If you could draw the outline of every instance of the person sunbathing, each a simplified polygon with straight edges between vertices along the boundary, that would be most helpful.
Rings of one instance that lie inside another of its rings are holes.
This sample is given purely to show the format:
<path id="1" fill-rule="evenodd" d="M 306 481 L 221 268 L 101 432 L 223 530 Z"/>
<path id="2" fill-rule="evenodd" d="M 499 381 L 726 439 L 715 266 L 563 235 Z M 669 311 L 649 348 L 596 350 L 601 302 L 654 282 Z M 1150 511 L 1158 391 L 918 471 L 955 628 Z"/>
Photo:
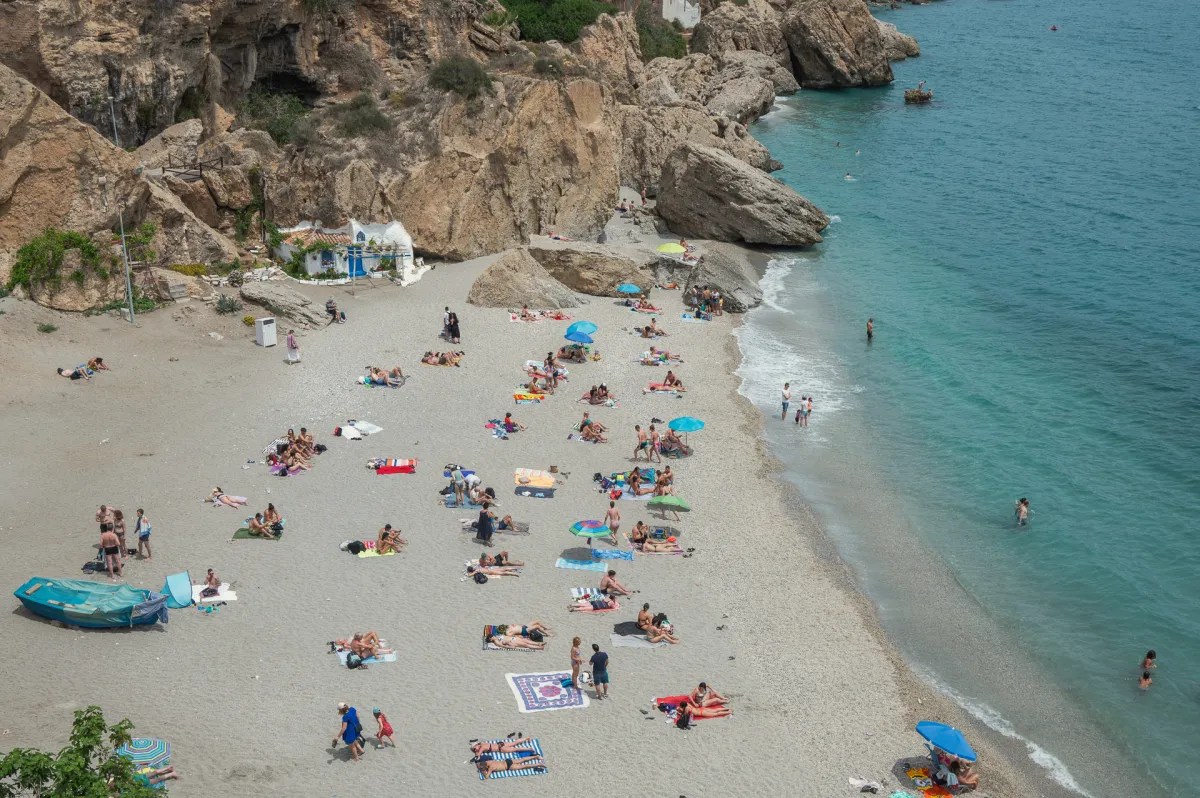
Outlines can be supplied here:
<path id="1" fill-rule="evenodd" d="M 575 362 L 579 363 L 586 362 L 586 353 L 583 347 L 577 344 L 565 345 L 558 350 L 556 357 L 571 362 Z"/>
<path id="2" fill-rule="evenodd" d="M 479 566 L 518 567 L 524 566 L 523 562 L 512 561 L 507 551 L 501 551 L 494 556 L 490 556 L 482 552 L 479 561 Z"/>
<path id="3" fill-rule="evenodd" d="M 639 469 L 635 468 L 629 475 L 628 479 L 630 492 L 635 496 L 647 495 L 654 492 L 653 486 L 644 484 L 645 480 Z"/>
<path id="4" fill-rule="evenodd" d="M 402 384 L 407 379 L 403 373 L 401 366 L 397 365 L 387 372 L 388 376 L 392 382 Z"/>
<path id="5" fill-rule="evenodd" d="M 250 535 L 267 538 L 275 538 L 279 536 L 272 532 L 264 522 L 262 513 L 256 513 L 254 517 L 248 521 L 248 527 Z"/>
<path id="6" fill-rule="evenodd" d="M 630 537 L 635 546 L 640 546 L 642 553 L 678 553 L 684 550 L 678 543 L 673 540 L 655 540 L 649 537 L 648 533 L 644 533 L 640 540 L 635 527 L 634 535 Z"/>
<path id="7" fill-rule="evenodd" d="M 668 494 L 670 490 L 670 486 L 665 474 L 659 473 L 655 480 L 654 493 L 655 496 L 664 496 Z"/>
<path id="8" fill-rule="evenodd" d="M 534 755 L 513 759 L 490 759 L 485 756 L 476 757 L 474 762 L 479 773 L 485 778 L 489 778 L 492 773 L 532 768 L 545 769 L 544 759 L 539 755 Z"/>
<path id="9" fill-rule="evenodd" d="M 91 379 L 87 367 L 82 365 L 71 369 L 57 368 L 57 373 L 61 376 L 74 380 L 83 379 Z"/>
<path id="10" fill-rule="evenodd" d="M 513 433 L 526 430 L 526 427 L 514 418 L 512 416 L 512 412 L 506 412 L 504 417 L 503 424 L 506 432 Z"/>
<path id="11" fill-rule="evenodd" d="M 978 787 L 980 779 L 978 774 L 973 771 L 972 763 L 957 758 L 951 765 L 950 769 L 957 777 L 960 786 L 964 786 L 973 790 Z"/>
<path id="12" fill-rule="evenodd" d="M 732 710 L 724 706 L 708 707 L 695 707 L 685 702 L 679 705 L 676 725 L 686 729 L 692 719 L 724 717 L 732 714 Z"/>
<path id="13" fill-rule="evenodd" d="M 523 305 L 519 314 L 519 318 L 524 321 L 537 321 L 537 316 L 529 311 L 527 305 Z"/>
<path id="14" fill-rule="evenodd" d="M 96 372 L 102 370 L 110 370 L 108 366 L 104 363 L 102 357 L 96 356 L 89 360 L 86 365 L 86 368 L 91 371 Z"/>
<path id="15" fill-rule="evenodd" d="M 581 436 L 583 440 L 593 442 L 608 443 L 607 439 L 601 433 L 601 427 L 592 423 L 589 423 L 585 416 L 585 421 L 581 426 Z"/>
<path id="16" fill-rule="evenodd" d="M 616 580 L 616 571 L 610 569 L 601 579 L 599 585 L 600 592 L 610 596 L 631 596 L 632 592 Z"/>
<path id="17" fill-rule="evenodd" d="M 496 526 L 497 531 L 512 530 L 516 529 L 513 521 L 511 515 L 506 515 L 501 519 L 499 520 Z"/>
<path id="18" fill-rule="evenodd" d="M 569 604 L 568 610 L 574 612 L 586 612 L 613 609 L 617 608 L 617 603 L 615 599 L 607 596 L 596 596 L 598 597 L 580 599 Z"/>
<path id="19" fill-rule="evenodd" d="M 655 306 L 646 299 L 640 299 L 635 302 L 635 307 L 640 311 L 657 313 L 662 311 Z"/>
<path id="20" fill-rule="evenodd" d="M 382 648 L 379 636 L 373 630 L 366 633 L 357 633 L 349 640 L 338 640 L 334 643 L 343 648 L 347 648 L 364 659 L 381 654 L 389 654 L 394 653 L 394 649 L 388 649 Z"/>
<path id="21" fill-rule="evenodd" d="M 651 318 L 647 328 L 653 335 L 662 336 L 666 336 L 669 334 L 664 330 L 657 326 L 655 318 Z"/>
<path id="22" fill-rule="evenodd" d="M 266 509 L 263 513 L 263 521 L 268 525 L 272 525 L 283 522 L 283 519 L 281 515 L 276 509 L 272 503 L 269 503 Z"/>
<path id="23" fill-rule="evenodd" d="M 545 636 L 553 636 L 550 628 L 541 622 L 536 620 L 527 624 L 499 624 L 495 626 L 500 634 L 509 634 L 518 635 L 522 637 L 529 637 L 531 632 L 535 631 Z"/>
<path id="24" fill-rule="evenodd" d="M 664 387 L 672 387 L 681 390 L 685 389 L 681 379 L 674 374 L 672 370 L 668 370 L 667 374 L 662 383 Z"/>
<path id="25" fill-rule="evenodd" d="M 690 450 L 683 443 L 675 431 L 668 429 L 662 439 L 661 453 L 671 453 L 678 452 L 684 455 L 690 455 Z"/>
<path id="26" fill-rule="evenodd" d="M 485 642 L 505 649 L 524 649 L 543 650 L 545 646 L 544 642 L 535 642 L 524 637 L 519 636 L 490 634 L 485 638 Z"/>
<path id="27" fill-rule="evenodd" d="M 593 385 L 585 397 L 590 405 L 599 405 L 605 402 L 599 398 L 598 390 L 598 386 Z"/>
<path id="28" fill-rule="evenodd" d="M 656 338 L 656 333 L 652 329 L 650 325 L 639 328 L 635 326 L 635 330 L 642 338 L 647 339 Z"/>
<path id="29" fill-rule="evenodd" d="M 404 545 L 408 542 L 400 536 L 400 530 L 394 529 L 391 524 L 385 524 L 379 532 L 376 543 L 376 550 L 381 556 L 390 552 L 399 552 L 400 546 Z"/>
<path id="30" fill-rule="evenodd" d="M 232 507 L 238 507 L 247 504 L 247 499 L 240 497 L 227 496 L 218 485 L 210 494 L 206 501 L 221 504 Z"/>
<path id="31" fill-rule="evenodd" d="M 495 576 L 499 577 L 514 576 L 520 576 L 519 568 L 516 566 L 483 566 L 473 565 L 467 567 L 467 575 L 473 575 L 476 573 L 481 573 L 487 576 Z"/>
<path id="32" fill-rule="evenodd" d="M 424 355 L 421 360 L 425 364 L 437 366 L 444 366 L 451 365 L 458 366 L 462 356 L 462 352 L 437 352 L 427 351 Z"/>
<path id="33" fill-rule="evenodd" d="M 605 402 L 615 400 L 615 395 L 612 394 L 605 383 L 601 383 L 598 387 L 597 392 L 597 397 L 601 402 Z"/>
<path id="34" fill-rule="evenodd" d="M 658 349 L 652 345 L 649 351 L 652 356 L 664 360 L 669 360 L 674 359 L 682 361 L 681 353 L 673 353 L 664 349 Z"/>
<path id="35" fill-rule="evenodd" d="M 293 447 L 292 449 L 289 449 L 285 456 L 286 467 L 289 472 L 299 469 L 304 470 L 310 470 L 312 466 L 302 456 L 298 448 Z"/>
<path id="36" fill-rule="evenodd" d="M 636 625 L 646 636 L 650 642 L 655 643 L 664 641 L 674 644 L 679 643 L 678 639 L 660 626 L 650 614 L 649 603 L 645 603 L 639 612 Z M 665 621 L 665 615 L 657 616 Z"/>
<path id="37" fill-rule="evenodd" d="M 477 742 L 471 745 L 472 752 L 477 756 L 484 753 L 514 753 L 531 748 L 534 741 L 533 739 L 519 736 L 514 739 L 509 739 L 499 742 Z"/>
<path id="38" fill-rule="evenodd" d="M 724 705 L 728 703 L 728 699 L 710 687 L 705 682 L 701 682 L 689 695 L 689 702 L 695 707 L 708 707 Z"/>
<path id="39" fill-rule="evenodd" d="M 587 427 L 591 427 L 600 433 L 606 432 L 608 427 L 590 418 L 590 412 L 585 411 L 582 419 L 580 423 L 580 428 L 581 430 Z"/>

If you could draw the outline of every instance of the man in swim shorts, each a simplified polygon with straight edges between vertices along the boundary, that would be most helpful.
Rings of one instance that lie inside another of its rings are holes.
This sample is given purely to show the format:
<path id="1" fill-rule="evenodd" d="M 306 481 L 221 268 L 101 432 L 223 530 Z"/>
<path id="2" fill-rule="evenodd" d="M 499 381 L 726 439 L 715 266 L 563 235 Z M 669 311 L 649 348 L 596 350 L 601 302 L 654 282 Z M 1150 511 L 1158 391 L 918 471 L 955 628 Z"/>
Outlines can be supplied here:
<path id="1" fill-rule="evenodd" d="M 105 523 L 101 525 L 100 545 L 103 552 L 107 570 L 110 578 L 114 578 L 114 569 L 118 578 L 122 575 L 120 563 L 120 540 L 113 530 L 113 523 Z"/>

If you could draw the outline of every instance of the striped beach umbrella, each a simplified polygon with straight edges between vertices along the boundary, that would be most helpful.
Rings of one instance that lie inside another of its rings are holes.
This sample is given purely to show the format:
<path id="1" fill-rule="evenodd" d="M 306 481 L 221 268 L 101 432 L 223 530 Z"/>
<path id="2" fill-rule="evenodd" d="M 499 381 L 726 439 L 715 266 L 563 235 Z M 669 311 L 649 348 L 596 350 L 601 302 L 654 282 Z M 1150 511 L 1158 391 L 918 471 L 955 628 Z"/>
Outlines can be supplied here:
<path id="1" fill-rule="evenodd" d="M 576 523 L 570 527 L 571 533 L 578 537 L 584 537 L 588 538 L 609 536 L 611 532 L 603 522 L 598 520 L 583 520 Z"/>
<path id="2" fill-rule="evenodd" d="M 147 738 L 134 738 L 128 743 L 124 744 L 117 749 L 117 754 L 133 761 L 136 765 L 159 769 L 170 763 L 171 748 L 170 744 L 162 740 Z"/>

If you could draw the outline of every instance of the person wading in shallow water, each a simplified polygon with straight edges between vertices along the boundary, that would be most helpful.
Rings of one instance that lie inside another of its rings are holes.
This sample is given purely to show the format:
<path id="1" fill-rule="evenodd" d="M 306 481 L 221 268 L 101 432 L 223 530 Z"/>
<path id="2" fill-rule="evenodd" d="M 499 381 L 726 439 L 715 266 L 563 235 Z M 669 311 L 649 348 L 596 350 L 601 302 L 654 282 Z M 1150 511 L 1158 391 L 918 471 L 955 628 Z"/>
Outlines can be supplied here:
<path id="1" fill-rule="evenodd" d="M 868 344 L 872 341 L 873 337 L 873 318 L 869 318 L 866 327 L 866 332 Z"/>

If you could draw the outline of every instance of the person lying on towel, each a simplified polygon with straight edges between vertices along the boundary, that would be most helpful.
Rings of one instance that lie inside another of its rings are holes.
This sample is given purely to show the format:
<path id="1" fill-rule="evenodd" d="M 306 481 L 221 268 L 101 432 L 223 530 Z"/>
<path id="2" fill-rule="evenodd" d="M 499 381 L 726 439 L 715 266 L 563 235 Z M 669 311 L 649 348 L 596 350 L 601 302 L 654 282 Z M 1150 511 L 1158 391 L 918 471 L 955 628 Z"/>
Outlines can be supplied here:
<path id="1" fill-rule="evenodd" d="M 587 358 L 587 354 L 583 346 L 579 344 L 569 344 L 560 348 L 557 353 L 557 358 L 563 360 L 580 363 L 586 362 Z"/>
<path id="2" fill-rule="evenodd" d="M 545 770 L 545 761 L 541 756 L 535 755 L 513 759 L 491 759 L 489 754 L 485 754 L 475 757 L 473 761 L 477 768 L 478 772 L 486 778 L 490 778 L 493 773 L 525 769 Z"/>
<path id="3" fill-rule="evenodd" d="M 671 553 L 683 551 L 673 536 L 664 541 L 659 541 L 651 539 L 649 527 L 640 520 L 635 526 L 631 534 L 630 539 L 634 546 L 639 546 L 644 553 Z"/>
<path id="4" fill-rule="evenodd" d="M 355 633 L 351 639 L 342 639 L 331 642 L 339 648 L 348 649 L 359 656 L 364 660 L 377 655 L 394 653 L 394 649 L 388 649 L 382 648 L 380 639 L 376 632 L 370 631 L 364 633 Z"/>
<path id="5" fill-rule="evenodd" d="M 675 431 L 668 429 L 662 438 L 660 452 L 666 454 L 679 453 L 685 455 L 691 455 L 691 449 L 686 447 Z"/>
<path id="6" fill-rule="evenodd" d="M 532 633 L 536 632 L 535 641 L 542 636 L 553 636 L 551 629 L 540 621 L 534 621 L 527 624 L 498 624 L 495 628 L 499 634 L 506 634 L 524 637 L 531 637 Z"/>
<path id="7" fill-rule="evenodd" d="M 475 757 L 485 753 L 514 753 L 531 749 L 534 742 L 533 738 L 526 738 L 518 733 L 517 737 L 498 742 L 477 742 L 470 746 Z"/>
<path id="8" fill-rule="evenodd" d="M 674 644 L 678 643 L 679 639 L 671 634 L 671 631 L 664 627 L 666 620 L 666 614 L 650 617 L 649 603 L 645 603 L 639 612 L 636 624 L 652 644 L 664 641 Z"/>
<path id="9" fill-rule="evenodd" d="M 527 638 L 513 635 L 489 634 L 484 641 L 500 648 L 511 649 L 525 648 L 528 649 L 543 650 L 545 646 L 545 642 L 535 642 Z"/>
<path id="10" fill-rule="evenodd" d="M 587 612 L 614 609 L 618 606 L 616 599 L 607 596 L 588 599 L 581 599 L 573 602 L 568 605 L 568 610 L 574 612 L 582 611 Z"/>
<path id="11" fill-rule="evenodd" d="M 473 565 L 467 567 L 467 575 L 473 575 L 476 573 L 481 573 L 487 576 L 520 576 L 519 569 L 517 566 L 481 566 Z"/>
<path id="12" fill-rule="evenodd" d="M 442 366 L 459 366 L 464 353 L 462 352 L 437 352 L 427 351 L 422 358 L 422 362 L 429 365 Z"/>
<path id="13" fill-rule="evenodd" d="M 482 553 L 479 559 L 479 565 L 484 567 L 491 566 L 497 566 L 502 567 L 506 566 L 519 567 L 526 565 L 522 562 L 512 561 L 507 551 L 502 551 L 493 556 L 486 555 L 486 552 Z"/>
<path id="14" fill-rule="evenodd" d="M 683 390 L 684 386 L 681 379 L 674 375 L 673 370 L 668 370 L 667 374 L 662 383 L 663 387 L 675 388 L 679 390 Z"/>
<path id="15" fill-rule="evenodd" d="M 85 365 L 81 365 L 72 369 L 57 368 L 57 373 L 61 376 L 74 380 L 83 379 L 90 379 L 89 371 Z"/>

